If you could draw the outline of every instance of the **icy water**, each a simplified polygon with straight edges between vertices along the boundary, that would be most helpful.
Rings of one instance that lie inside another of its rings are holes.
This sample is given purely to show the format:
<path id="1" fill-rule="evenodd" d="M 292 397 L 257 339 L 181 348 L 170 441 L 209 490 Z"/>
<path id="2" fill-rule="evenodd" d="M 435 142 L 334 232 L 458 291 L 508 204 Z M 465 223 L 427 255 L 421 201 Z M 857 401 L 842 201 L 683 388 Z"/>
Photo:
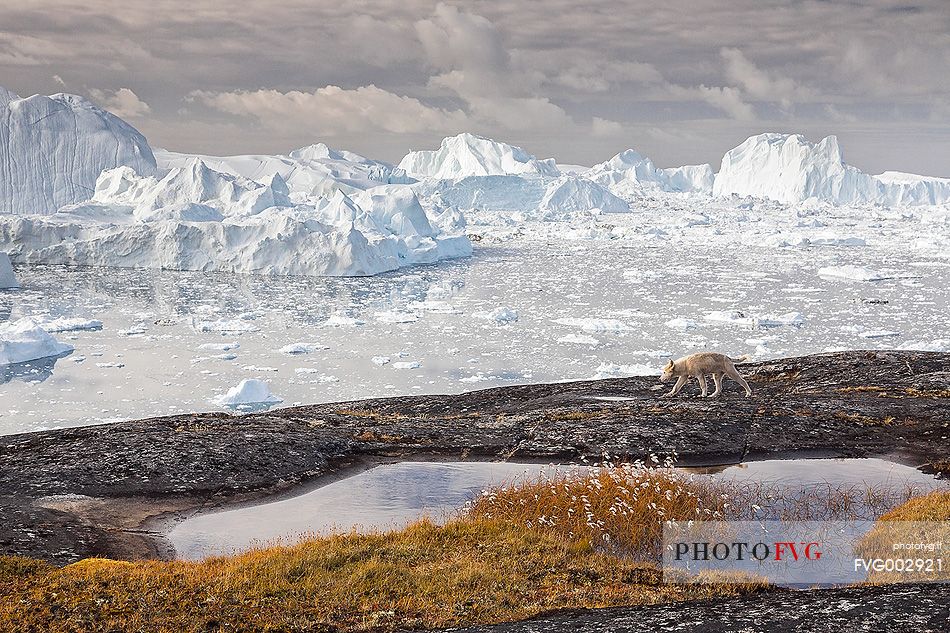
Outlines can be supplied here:
<path id="1" fill-rule="evenodd" d="M 308 534 L 323 534 L 354 529 L 365 531 L 395 529 L 425 515 L 436 521 L 445 519 L 486 488 L 553 471 L 554 466 L 507 463 L 451 462 L 405 462 L 381 466 L 292 498 L 227 511 L 198 515 L 177 524 L 167 535 L 179 558 L 196 559 L 211 555 L 237 552 L 268 543 L 291 543 Z M 801 459 L 751 462 L 719 469 L 690 469 L 700 477 L 758 483 L 796 491 L 803 487 L 821 484 L 902 492 L 909 487 L 925 492 L 945 485 L 913 468 L 878 459 Z"/>
<path id="2" fill-rule="evenodd" d="M 926 348 L 950 338 L 948 261 L 876 248 L 691 248 L 687 257 L 673 244 L 616 240 L 582 241 L 550 240 L 477 247 L 475 257 L 367 278 L 326 279 L 120 269 L 20 266 L 15 270 L 24 288 L 0 292 L 0 319 L 78 317 L 101 319 L 103 329 L 53 334 L 76 348 L 72 355 L 23 366 L 7 366 L 0 375 L 0 434 L 98 423 L 149 416 L 217 409 L 211 400 L 246 378 L 262 378 L 284 406 L 401 394 L 454 392 L 507 384 L 658 373 L 666 358 L 704 349 L 751 354 L 760 359 L 842 349 L 875 348 Z M 861 282 L 820 277 L 818 268 L 848 264 L 896 274 L 901 278 Z M 764 320 L 801 312 L 802 324 L 763 327 Z M 708 320 L 709 312 L 742 312 L 737 323 Z M 279 350 L 298 342 L 309 352 L 293 355 Z"/>

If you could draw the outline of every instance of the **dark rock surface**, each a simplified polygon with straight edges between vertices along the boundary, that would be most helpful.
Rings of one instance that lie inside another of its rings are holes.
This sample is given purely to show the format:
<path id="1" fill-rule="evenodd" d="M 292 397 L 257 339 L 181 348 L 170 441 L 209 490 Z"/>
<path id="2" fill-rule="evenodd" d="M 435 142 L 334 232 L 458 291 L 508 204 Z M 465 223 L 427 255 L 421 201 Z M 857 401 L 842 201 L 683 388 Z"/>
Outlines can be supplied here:
<path id="1" fill-rule="evenodd" d="M 915 633 L 945 633 L 950 630 L 950 584 L 915 584 L 859 587 L 803 591 L 776 591 L 739 598 L 718 599 L 636 607 L 564 612 L 527 621 L 453 630 L 466 633 L 645 633 L 656 631 L 675 631 L 683 633 L 767 633 L 825 633 L 837 631 L 852 633 L 902 632 Z"/>
<path id="2" fill-rule="evenodd" d="M 162 550 L 142 543 L 130 547 L 128 540 L 150 516 L 258 498 L 342 472 L 356 464 L 382 459 L 487 459 L 565 461 L 602 458 L 633 459 L 675 452 L 682 464 L 718 464 L 806 452 L 849 457 L 902 454 L 939 470 L 950 452 L 950 354 L 915 352 L 845 352 L 771 361 L 741 367 L 756 392 L 747 400 L 732 381 L 719 399 L 701 399 L 694 384 L 675 398 L 663 399 L 655 377 L 505 387 L 454 395 L 414 396 L 306 406 L 236 417 L 220 413 L 183 415 L 96 426 L 0 437 L 0 507 L 6 520 L 0 524 L 0 553 L 22 553 L 66 562 L 97 553 L 143 555 Z M 34 506 L 38 498 L 65 494 L 89 496 L 107 506 L 41 514 Z M 151 534 L 141 533 L 141 540 L 155 540 Z M 38 521 L 50 529 L 37 532 Z M 76 535 L 70 551 L 69 535 Z"/>

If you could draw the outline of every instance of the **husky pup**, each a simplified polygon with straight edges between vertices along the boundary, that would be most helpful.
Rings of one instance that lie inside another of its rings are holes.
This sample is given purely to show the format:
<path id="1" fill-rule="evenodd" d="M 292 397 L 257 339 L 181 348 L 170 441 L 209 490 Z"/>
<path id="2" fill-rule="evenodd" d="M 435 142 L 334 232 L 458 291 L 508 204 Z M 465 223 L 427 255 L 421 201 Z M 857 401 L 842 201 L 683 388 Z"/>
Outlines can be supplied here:
<path id="1" fill-rule="evenodd" d="M 720 353 L 700 352 L 675 360 L 671 360 L 664 366 L 660 379 L 664 384 L 675 376 L 677 380 L 671 391 L 662 397 L 670 397 L 676 395 L 686 383 L 690 377 L 696 377 L 700 385 L 703 397 L 707 397 L 707 386 L 705 375 L 711 374 L 715 384 L 715 390 L 710 397 L 716 397 L 721 393 L 722 376 L 728 376 L 741 385 L 746 390 L 746 398 L 751 396 L 752 390 L 735 368 L 735 363 L 739 363 L 749 360 L 749 355 L 734 359 Z"/>

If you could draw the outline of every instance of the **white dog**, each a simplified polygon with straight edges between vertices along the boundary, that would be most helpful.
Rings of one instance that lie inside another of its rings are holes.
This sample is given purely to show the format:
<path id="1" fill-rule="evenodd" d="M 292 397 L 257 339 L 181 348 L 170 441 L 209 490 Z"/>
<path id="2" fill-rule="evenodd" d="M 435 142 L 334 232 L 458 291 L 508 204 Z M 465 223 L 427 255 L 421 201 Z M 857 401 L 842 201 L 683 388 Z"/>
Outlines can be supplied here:
<path id="1" fill-rule="evenodd" d="M 722 376 L 728 376 L 740 384 L 746 390 L 746 397 L 751 397 L 752 391 L 748 384 L 735 368 L 735 364 L 750 360 L 748 355 L 735 359 L 719 353 L 701 352 L 670 361 L 664 368 L 660 377 L 661 382 L 665 383 L 675 376 L 677 380 L 671 392 L 662 397 L 670 397 L 676 395 L 686 383 L 691 376 L 698 379 L 703 397 L 707 397 L 707 385 L 705 375 L 711 374 L 715 384 L 715 390 L 710 397 L 717 397 L 721 392 Z"/>

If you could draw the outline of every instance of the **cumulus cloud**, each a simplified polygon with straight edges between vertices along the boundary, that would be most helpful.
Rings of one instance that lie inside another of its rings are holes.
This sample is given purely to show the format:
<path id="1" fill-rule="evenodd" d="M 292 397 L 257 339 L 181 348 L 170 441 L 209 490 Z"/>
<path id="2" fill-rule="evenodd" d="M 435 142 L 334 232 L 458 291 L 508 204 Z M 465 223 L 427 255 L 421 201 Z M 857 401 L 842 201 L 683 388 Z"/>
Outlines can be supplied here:
<path id="1" fill-rule="evenodd" d="M 459 110 L 449 110 L 428 106 L 416 99 L 399 95 L 371 85 L 348 90 L 335 86 L 327 86 L 310 92 L 266 90 L 225 92 L 193 91 L 188 98 L 225 113 L 255 118 L 262 126 L 283 131 L 294 130 L 319 136 L 333 136 L 347 132 L 385 132 L 399 134 L 430 130 L 457 131 L 464 129 L 468 122 L 467 116 Z"/>
<path id="2" fill-rule="evenodd" d="M 744 101 L 739 90 L 732 87 L 708 87 L 700 84 L 695 90 L 696 94 L 704 101 L 718 108 L 733 118 L 739 120 L 752 120 L 756 118 L 753 107 Z"/>
<path id="3" fill-rule="evenodd" d="M 779 76 L 775 73 L 766 72 L 754 64 L 738 48 L 721 48 L 720 54 L 725 63 L 725 75 L 728 80 L 740 86 L 744 92 L 753 98 L 768 101 L 776 101 L 782 104 L 783 108 L 788 109 L 796 99 L 805 96 L 807 92 L 790 78 Z"/>
<path id="4" fill-rule="evenodd" d="M 130 88 L 121 88 L 114 91 L 95 89 L 89 91 L 91 97 L 106 109 L 121 118 L 138 118 L 151 113 L 151 107 L 137 96 Z"/>
<path id="5" fill-rule="evenodd" d="M 595 116 L 592 118 L 591 127 L 591 132 L 594 136 L 601 137 L 610 137 L 622 134 L 624 130 L 623 125 L 615 121 L 610 120 Z"/>

